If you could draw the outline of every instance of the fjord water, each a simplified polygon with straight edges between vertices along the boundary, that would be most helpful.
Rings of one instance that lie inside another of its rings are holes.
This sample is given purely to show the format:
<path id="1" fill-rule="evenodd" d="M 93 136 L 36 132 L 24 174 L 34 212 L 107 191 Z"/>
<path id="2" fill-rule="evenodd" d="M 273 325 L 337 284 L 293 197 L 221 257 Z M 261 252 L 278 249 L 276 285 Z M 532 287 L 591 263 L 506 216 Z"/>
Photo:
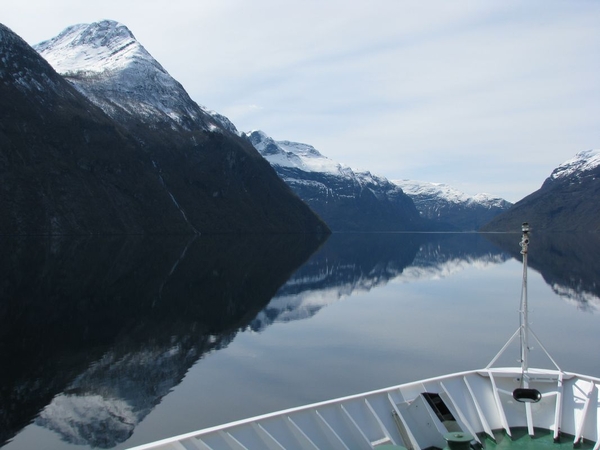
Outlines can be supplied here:
<path id="1" fill-rule="evenodd" d="M 522 269 L 519 252 L 519 234 L 390 234 L 334 234 L 325 241 L 309 236 L 243 236 L 68 238 L 2 238 L 0 301 L 0 447 L 7 450 L 38 448 L 54 449 L 124 448 L 244 417 L 456 371 L 485 367 L 517 328 Z M 600 377 L 600 261 L 600 238 L 595 234 L 532 234 L 530 249 L 529 294 L 531 326 L 562 369 Z M 552 366 L 535 343 L 530 365 Z M 498 365 L 516 365 L 520 349 L 510 348 Z"/>

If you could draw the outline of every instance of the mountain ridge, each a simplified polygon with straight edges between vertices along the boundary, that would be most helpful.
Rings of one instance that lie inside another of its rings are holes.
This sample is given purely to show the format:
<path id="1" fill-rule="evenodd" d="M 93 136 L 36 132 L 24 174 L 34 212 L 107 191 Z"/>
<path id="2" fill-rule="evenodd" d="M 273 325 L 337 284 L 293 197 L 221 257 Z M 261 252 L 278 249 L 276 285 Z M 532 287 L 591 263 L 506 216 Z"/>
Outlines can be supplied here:
<path id="1" fill-rule="evenodd" d="M 412 200 L 397 186 L 385 178 L 374 175 L 367 171 L 361 172 L 327 158 L 311 145 L 287 141 L 276 141 L 261 130 L 243 133 L 260 153 L 273 167 L 278 174 L 300 198 L 304 200 L 328 225 L 334 231 L 385 231 L 432 231 L 444 228 L 421 217 Z"/>
<path id="2" fill-rule="evenodd" d="M 0 191 L 0 207 L 5 212 L 0 219 L 0 234 L 15 234 L 124 233 L 153 232 L 163 228 L 176 233 L 188 233 L 192 231 L 171 208 L 170 202 L 159 187 L 147 180 L 147 161 L 135 157 L 139 148 L 123 129 L 83 96 L 69 83 L 57 74 L 49 64 L 23 40 L 6 27 L 0 24 L 0 47 L 3 57 L 0 61 L 0 172 L 4 173 Z M 132 178 L 148 187 L 145 192 L 136 192 Z M 151 211 L 154 206 L 164 210 L 164 217 L 158 217 Z"/>
<path id="3" fill-rule="evenodd" d="M 61 74 L 81 92 L 93 101 L 112 117 L 119 118 L 119 108 L 126 114 L 135 114 L 150 123 L 170 122 L 187 130 L 199 128 L 208 131 L 226 130 L 237 135 L 237 129 L 227 118 L 196 104 L 189 96 L 181 84 L 169 75 L 160 63 L 154 59 L 126 26 L 116 21 L 105 20 L 88 24 L 80 24 L 69 27 L 55 37 L 37 44 L 33 47 Z"/>
<path id="4" fill-rule="evenodd" d="M 401 188 L 412 199 L 420 213 L 425 217 L 431 220 L 447 223 L 459 230 L 466 231 L 474 231 L 478 229 L 497 215 L 508 209 L 513 204 L 503 199 L 486 193 L 482 193 L 471 196 L 448 185 L 441 183 L 435 183 L 410 180 L 390 180 Z"/>
<path id="5" fill-rule="evenodd" d="M 255 147 L 273 166 L 281 178 L 323 218 L 336 231 L 474 231 L 511 205 L 506 200 L 486 194 L 470 196 L 440 183 L 430 183 L 402 180 L 390 180 L 367 171 L 358 171 L 329 159 L 311 145 L 284 140 L 276 141 L 259 129 L 244 133 Z M 351 213 L 346 213 L 344 220 L 355 221 L 350 225 L 342 223 L 340 210 L 334 210 L 344 196 L 348 202 L 355 201 L 352 205 L 345 204 L 344 208 L 355 210 Z M 364 191 L 369 191 L 375 199 L 371 203 L 358 206 L 360 197 Z M 369 219 L 379 216 L 381 221 L 375 225 L 367 223 Z M 373 215 L 377 201 L 381 210 Z M 418 213 L 417 217 L 410 202 L 411 200 Z M 357 220 L 360 215 L 366 216 Z"/>
<path id="6" fill-rule="evenodd" d="M 5 173 L 0 191 L 0 206 L 5 213 L 0 218 L 0 234 L 112 234 L 173 233 L 177 234 L 263 232 L 288 233 L 329 233 L 328 228 L 279 178 L 272 168 L 223 116 L 205 111 L 191 100 L 181 85 L 170 77 L 138 44 L 132 43 L 133 35 L 123 26 L 112 20 L 89 25 L 69 27 L 59 38 L 43 43 L 44 54 L 51 60 L 52 42 L 56 43 L 59 55 L 83 54 L 91 46 L 95 52 L 120 62 L 97 75 L 99 60 L 92 58 L 95 72 L 84 70 L 86 58 L 78 58 L 78 71 L 70 71 L 68 77 L 61 76 L 41 55 L 5 26 L 1 27 L 0 94 L 0 172 Z M 135 59 L 135 70 L 128 70 L 127 58 L 136 48 L 145 58 Z M 79 40 L 87 47 L 78 48 Z M 109 51 L 114 43 L 116 52 Z"/>
<path id="7" fill-rule="evenodd" d="M 495 218 L 483 227 L 481 231 L 505 231 L 517 229 L 520 223 L 527 221 L 534 229 L 542 231 L 577 231 L 596 232 L 600 231 L 600 205 L 597 200 L 600 196 L 600 150 L 593 149 L 579 152 L 572 158 L 557 166 L 543 183 L 540 188 L 513 205 L 509 210 Z"/>

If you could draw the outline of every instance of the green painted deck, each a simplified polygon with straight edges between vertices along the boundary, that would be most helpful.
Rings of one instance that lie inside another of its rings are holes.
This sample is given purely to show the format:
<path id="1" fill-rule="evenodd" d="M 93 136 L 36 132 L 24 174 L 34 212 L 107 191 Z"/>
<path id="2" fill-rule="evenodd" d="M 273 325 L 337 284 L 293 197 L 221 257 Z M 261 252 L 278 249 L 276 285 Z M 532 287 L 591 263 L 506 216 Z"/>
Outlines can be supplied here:
<path id="1" fill-rule="evenodd" d="M 575 445 L 573 443 L 574 437 L 569 435 L 561 435 L 560 442 L 555 443 L 553 440 L 553 435 L 552 431 L 540 429 L 535 429 L 533 438 L 527 434 L 527 427 L 511 429 L 512 438 L 506 434 L 503 430 L 494 431 L 496 442 L 487 436 L 480 436 L 483 446 L 485 450 L 570 450 L 574 448 L 581 450 L 592 450 L 595 443 L 588 441 L 584 441 Z"/>

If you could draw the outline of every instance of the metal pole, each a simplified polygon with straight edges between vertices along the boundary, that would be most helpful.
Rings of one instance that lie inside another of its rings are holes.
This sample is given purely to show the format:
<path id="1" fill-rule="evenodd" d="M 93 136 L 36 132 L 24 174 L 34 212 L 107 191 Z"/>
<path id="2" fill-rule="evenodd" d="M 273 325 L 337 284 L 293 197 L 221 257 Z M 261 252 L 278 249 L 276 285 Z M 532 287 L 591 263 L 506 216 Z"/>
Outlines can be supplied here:
<path id="1" fill-rule="evenodd" d="M 527 373 L 528 367 L 529 335 L 528 309 L 527 292 L 527 259 L 529 239 L 529 233 L 530 229 L 529 224 L 526 222 L 522 224 L 522 238 L 520 244 L 522 249 L 521 253 L 523 256 L 523 277 L 521 303 L 521 323 L 520 327 L 521 347 L 521 361 L 523 374 Z M 526 382 L 528 380 L 522 380 Z"/>

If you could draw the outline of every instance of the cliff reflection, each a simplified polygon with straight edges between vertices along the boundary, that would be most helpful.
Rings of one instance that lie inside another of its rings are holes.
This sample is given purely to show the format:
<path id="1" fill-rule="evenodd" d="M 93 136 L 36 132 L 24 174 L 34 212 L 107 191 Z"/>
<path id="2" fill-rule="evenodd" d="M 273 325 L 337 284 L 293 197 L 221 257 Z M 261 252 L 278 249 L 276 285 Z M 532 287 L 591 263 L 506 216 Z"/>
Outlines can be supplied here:
<path id="1" fill-rule="evenodd" d="M 529 245 L 528 262 L 529 266 L 540 273 L 546 282 L 553 290 L 560 297 L 583 311 L 592 312 L 600 312 L 600 260 L 598 256 L 600 252 L 600 233 L 536 233 L 534 227 Z M 513 244 L 518 241 L 518 234 L 496 234 L 492 233 L 484 235 L 490 240 L 520 261 L 521 257 Z"/>
<path id="2" fill-rule="evenodd" d="M 407 282 L 444 277 L 472 266 L 496 265 L 517 256 L 519 235 L 439 234 L 389 234 L 334 234 L 324 243 L 307 236 L 186 237 L 87 239 L 2 239 L 0 317 L 0 360 L 5 363 L 0 370 L 0 446 L 32 421 L 59 434 L 64 441 L 88 447 L 111 448 L 127 440 L 139 423 L 179 384 L 189 369 L 205 355 L 228 345 L 240 331 L 250 328 L 259 332 L 273 323 L 309 318 L 326 306 L 356 292 L 366 292 L 394 280 Z M 532 233 L 530 263 L 557 292 L 569 292 L 569 299 L 582 309 L 593 310 L 600 294 L 597 280 L 600 243 L 597 236 L 540 236 Z"/>
<path id="3" fill-rule="evenodd" d="M 58 432 L 68 442 L 109 449 L 128 438 L 135 427 L 183 377 L 190 366 L 205 354 L 230 342 L 239 330 L 244 328 L 268 302 L 278 289 L 321 243 L 312 236 L 224 236 L 214 237 L 79 239 L 42 238 L 36 239 L 2 238 L 3 254 L 0 265 L 3 274 L 0 304 L 0 358 L 4 363 L 0 375 L 0 446 L 37 417 L 36 423 Z"/>

